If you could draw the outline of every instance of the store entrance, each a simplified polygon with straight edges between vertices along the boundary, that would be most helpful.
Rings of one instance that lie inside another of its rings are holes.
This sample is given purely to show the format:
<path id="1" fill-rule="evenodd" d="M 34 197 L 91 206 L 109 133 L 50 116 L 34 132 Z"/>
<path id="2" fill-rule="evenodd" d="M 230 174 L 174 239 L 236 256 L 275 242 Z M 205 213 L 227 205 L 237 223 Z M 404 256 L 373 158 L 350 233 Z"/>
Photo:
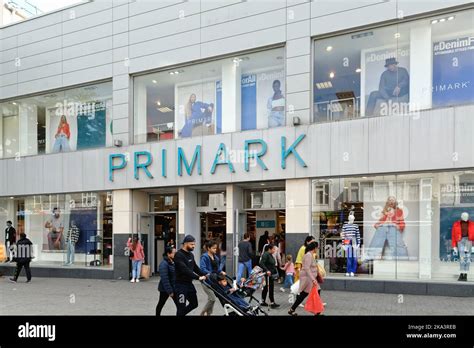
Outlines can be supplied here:
<path id="1" fill-rule="evenodd" d="M 150 265 L 151 273 L 158 273 L 159 269 L 159 265 L 163 259 L 163 255 L 165 251 L 165 247 L 169 245 L 176 246 L 177 220 L 177 212 L 166 212 L 162 213 L 147 213 L 139 214 L 139 237 L 143 245 L 145 252 L 145 264 Z"/>
<path id="2" fill-rule="evenodd" d="M 204 246 L 207 240 L 214 240 L 218 242 L 218 253 L 221 257 L 221 261 L 225 264 L 226 246 L 226 212 L 216 211 L 211 212 L 200 212 L 201 238 L 201 254 L 206 252 Z"/>
<path id="3" fill-rule="evenodd" d="M 171 213 L 159 213 L 154 215 L 154 259 L 154 263 L 153 272 L 158 273 L 160 264 L 163 259 L 163 255 L 167 246 L 172 246 L 176 247 L 177 216 L 176 212 Z"/>

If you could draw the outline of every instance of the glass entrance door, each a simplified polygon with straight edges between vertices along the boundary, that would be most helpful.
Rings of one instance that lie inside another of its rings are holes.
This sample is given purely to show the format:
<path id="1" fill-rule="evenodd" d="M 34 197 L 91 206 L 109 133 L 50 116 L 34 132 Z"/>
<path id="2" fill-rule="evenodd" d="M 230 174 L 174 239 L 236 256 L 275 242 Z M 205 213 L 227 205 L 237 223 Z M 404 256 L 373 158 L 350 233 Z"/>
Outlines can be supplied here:
<path id="1" fill-rule="evenodd" d="M 158 273 L 160 264 L 163 259 L 163 255 L 167 246 L 172 246 L 177 247 L 177 241 L 176 243 L 178 221 L 177 217 L 179 215 L 175 212 L 167 212 L 163 213 L 158 213 L 154 214 L 153 232 L 154 250 L 154 258 L 152 270 L 154 273 Z"/>
<path id="2" fill-rule="evenodd" d="M 151 269 L 154 269 L 153 265 L 154 257 L 154 249 L 152 246 L 153 237 L 152 239 L 153 233 L 152 226 L 154 225 L 153 222 L 154 216 L 148 213 L 138 213 L 138 236 L 143 246 L 145 254 L 145 264 L 150 265 Z"/>

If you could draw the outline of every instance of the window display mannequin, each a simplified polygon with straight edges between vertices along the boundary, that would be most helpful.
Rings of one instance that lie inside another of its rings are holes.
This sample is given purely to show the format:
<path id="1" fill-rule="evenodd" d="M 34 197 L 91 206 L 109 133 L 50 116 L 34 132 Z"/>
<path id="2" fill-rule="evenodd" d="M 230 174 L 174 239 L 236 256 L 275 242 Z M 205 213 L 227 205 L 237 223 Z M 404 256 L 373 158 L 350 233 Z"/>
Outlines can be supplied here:
<path id="1" fill-rule="evenodd" d="M 342 228 L 341 236 L 343 240 L 344 250 L 345 248 L 347 259 L 347 269 L 345 275 L 353 277 L 357 269 L 357 252 L 360 246 L 360 233 L 358 225 L 354 223 L 355 217 L 351 214 L 348 218 L 348 223 L 344 224 Z"/>
<path id="2" fill-rule="evenodd" d="M 77 242 L 78 242 L 80 234 L 80 230 L 73 219 L 70 224 L 70 228 L 68 230 L 66 234 L 65 240 L 67 247 L 67 259 L 65 265 L 72 265 L 74 264 L 75 254 L 75 247 Z"/>
<path id="3" fill-rule="evenodd" d="M 466 211 L 461 214 L 461 219 L 455 222 L 452 227 L 452 245 L 455 256 L 459 254 L 460 272 L 461 272 L 458 281 L 467 281 L 467 273 L 469 270 L 471 259 L 472 243 L 474 240 L 474 222 L 469 220 L 469 215 Z"/>
<path id="4" fill-rule="evenodd" d="M 405 228 L 404 213 L 402 209 L 398 207 L 397 199 L 393 196 L 389 196 L 385 205 L 381 213 L 382 214 L 378 221 L 374 226 L 376 230 L 367 251 L 367 255 L 369 259 L 377 258 L 381 258 L 384 250 L 385 241 L 387 243 L 391 258 L 408 259 L 408 251 L 402 235 Z"/>

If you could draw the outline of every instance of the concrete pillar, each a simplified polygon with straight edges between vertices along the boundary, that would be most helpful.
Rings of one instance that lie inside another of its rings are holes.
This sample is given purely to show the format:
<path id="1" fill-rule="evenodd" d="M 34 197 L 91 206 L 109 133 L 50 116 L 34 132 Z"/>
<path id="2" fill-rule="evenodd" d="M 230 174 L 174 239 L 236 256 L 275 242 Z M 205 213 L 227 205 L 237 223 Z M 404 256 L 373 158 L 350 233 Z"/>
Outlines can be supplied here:
<path id="1" fill-rule="evenodd" d="M 298 250 L 303 243 L 305 238 L 311 233 L 311 218 L 312 214 L 311 195 L 311 179 L 307 178 L 302 179 L 294 179 L 286 180 L 286 254 L 292 254 L 294 261 Z"/>
<path id="2" fill-rule="evenodd" d="M 113 255 L 114 273 L 114 277 L 128 279 L 129 275 L 129 258 L 124 255 L 124 249 L 127 241 L 131 233 L 137 233 L 138 229 L 138 214 L 148 212 L 148 195 L 146 192 L 136 191 L 126 189 L 124 190 L 117 190 L 113 191 L 113 240 L 114 250 Z"/>
<path id="3" fill-rule="evenodd" d="M 147 92 L 146 87 L 144 81 L 136 82 L 135 89 L 136 97 L 134 103 L 134 140 L 134 144 L 146 143 L 147 139 Z"/>
<path id="4" fill-rule="evenodd" d="M 227 250 L 226 265 L 226 270 L 229 275 L 233 276 L 235 272 L 236 262 L 234 255 L 236 255 L 236 248 L 240 239 L 239 231 L 235 231 L 236 226 L 240 227 L 241 234 L 245 233 L 247 229 L 246 220 L 246 214 L 244 210 L 244 198 L 243 189 L 237 185 L 229 184 L 226 187 L 226 246 Z M 236 210 L 239 210 L 239 221 L 236 225 Z"/>
<path id="5" fill-rule="evenodd" d="M 19 140 L 20 144 L 19 148 L 21 156 L 33 155 L 37 154 L 37 147 L 38 143 L 37 138 L 37 107 L 33 105 L 24 104 L 22 103 L 19 107 Z"/>
<path id="6" fill-rule="evenodd" d="M 199 215 L 196 211 L 197 205 L 197 192 L 193 189 L 185 187 L 180 187 L 178 191 L 179 202 L 178 215 L 178 229 L 179 235 L 177 239 L 177 248 L 180 248 L 185 235 L 193 235 L 196 239 L 196 246 L 194 251 L 195 259 L 199 260 L 201 253 L 201 237 L 200 220 Z"/>
<path id="7" fill-rule="evenodd" d="M 241 129 L 241 85 L 240 81 L 241 77 L 241 70 L 239 64 L 227 59 L 222 65 L 222 133 L 226 133 L 238 131 Z"/>
<path id="8" fill-rule="evenodd" d="M 420 187 L 419 189 L 420 193 L 419 214 L 420 218 L 419 235 L 419 279 L 431 279 L 432 267 L 432 246 L 431 242 L 433 238 L 432 232 L 433 230 L 433 221 L 435 208 L 432 206 L 433 178 L 422 178 L 420 181 Z M 434 239 L 439 242 L 439 237 Z M 439 208 L 435 210 L 439 212 Z"/>
<path id="9" fill-rule="evenodd" d="M 413 23 L 410 32 L 410 70 L 410 111 L 414 111 L 431 108 L 432 100 L 432 55 L 431 32 L 431 24 L 427 20 L 422 23 L 417 24 Z"/>

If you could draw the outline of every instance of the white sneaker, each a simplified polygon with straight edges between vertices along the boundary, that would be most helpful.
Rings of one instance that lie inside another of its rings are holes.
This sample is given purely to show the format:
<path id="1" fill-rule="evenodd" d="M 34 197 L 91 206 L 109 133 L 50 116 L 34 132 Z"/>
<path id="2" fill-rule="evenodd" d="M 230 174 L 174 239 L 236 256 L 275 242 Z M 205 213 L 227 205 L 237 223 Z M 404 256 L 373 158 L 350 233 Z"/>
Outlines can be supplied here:
<path id="1" fill-rule="evenodd" d="M 137 283 L 141 281 L 137 278 L 135 282 Z"/>
<path id="2" fill-rule="evenodd" d="M 349 273 L 345 273 L 346 278 L 347 277 L 351 275 Z"/>
<path id="3" fill-rule="evenodd" d="M 284 293 L 285 291 L 286 290 L 282 287 L 281 286 L 280 291 Z"/>
<path id="4" fill-rule="evenodd" d="M 136 282 L 135 281 L 135 278 L 133 278 L 129 281 L 132 283 Z"/>
<path id="5" fill-rule="evenodd" d="M 305 305 L 301 304 L 298 306 L 304 308 L 304 306 Z"/>
<path id="6" fill-rule="evenodd" d="M 355 276 L 353 272 L 351 272 L 350 275 L 352 277 L 354 277 Z"/>
<path id="7" fill-rule="evenodd" d="M 323 303 L 324 308 L 327 304 L 326 302 L 323 302 Z"/>

